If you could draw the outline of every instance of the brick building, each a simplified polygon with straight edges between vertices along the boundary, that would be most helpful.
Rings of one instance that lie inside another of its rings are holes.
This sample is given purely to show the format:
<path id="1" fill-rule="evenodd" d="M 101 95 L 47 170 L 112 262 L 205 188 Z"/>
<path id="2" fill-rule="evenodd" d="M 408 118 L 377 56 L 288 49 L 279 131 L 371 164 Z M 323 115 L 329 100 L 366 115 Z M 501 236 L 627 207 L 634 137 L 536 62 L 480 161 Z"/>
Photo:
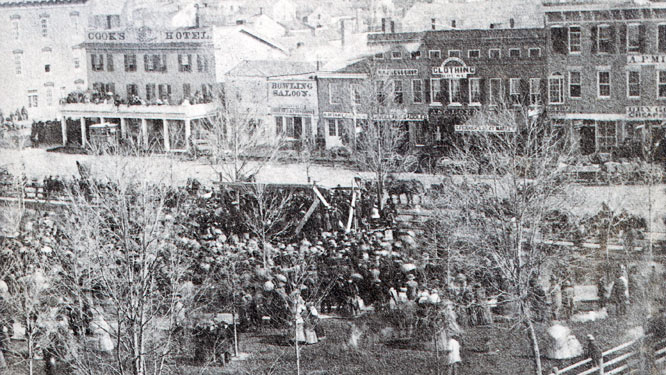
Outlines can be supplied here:
<path id="1" fill-rule="evenodd" d="M 583 153 L 598 153 L 626 152 L 629 145 L 641 139 L 642 129 L 659 129 L 666 118 L 666 2 L 577 2 L 545 4 L 545 23 L 547 30 L 547 46 L 548 111 L 554 122 L 566 125 L 578 140 Z"/>

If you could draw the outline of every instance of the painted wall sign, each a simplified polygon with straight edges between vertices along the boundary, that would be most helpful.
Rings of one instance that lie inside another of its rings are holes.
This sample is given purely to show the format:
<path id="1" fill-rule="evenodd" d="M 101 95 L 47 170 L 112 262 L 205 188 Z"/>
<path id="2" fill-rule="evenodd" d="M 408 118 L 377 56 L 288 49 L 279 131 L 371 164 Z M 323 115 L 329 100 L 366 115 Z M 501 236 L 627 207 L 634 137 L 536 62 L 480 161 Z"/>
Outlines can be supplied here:
<path id="1" fill-rule="evenodd" d="M 274 114 L 279 114 L 286 115 L 290 114 L 303 115 L 313 115 L 314 113 L 314 109 L 310 109 L 301 107 L 272 107 L 271 109 L 271 113 Z"/>
<path id="2" fill-rule="evenodd" d="M 326 118 L 345 119 L 367 119 L 369 115 L 362 113 L 357 113 L 331 112 L 322 112 L 321 116 Z"/>
<path id="3" fill-rule="evenodd" d="M 480 110 L 476 108 L 431 108 L 430 111 L 430 115 L 441 116 L 469 117 L 470 117 Z"/>
<path id="4" fill-rule="evenodd" d="M 378 69 L 377 71 L 377 75 L 384 76 L 417 76 L 418 74 L 418 69 Z"/>
<path id="5" fill-rule="evenodd" d="M 634 65 L 666 65 L 666 54 L 661 55 L 627 55 L 627 64 Z"/>
<path id="6" fill-rule="evenodd" d="M 515 132 L 516 128 L 512 126 L 490 125 L 476 125 L 463 124 L 459 125 L 455 125 L 454 128 L 456 132 L 473 132 L 496 133 L 502 133 Z"/>
<path id="7" fill-rule="evenodd" d="M 377 120 L 388 120 L 409 121 L 423 121 L 426 119 L 426 115 L 418 113 L 396 113 L 392 114 L 379 114 L 372 116 Z"/>
<path id="8" fill-rule="evenodd" d="M 625 108 L 626 112 L 626 117 L 634 119 L 666 119 L 666 106 L 628 106 Z"/>
<path id="9" fill-rule="evenodd" d="M 90 42 L 127 42 L 150 43 L 163 43 L 179 41 L 204 41 L 212 39 L 212 33 L 207 29 L 184 29 L 162 30 L 154 30 L 146 26 L 135 29 L 131 29 L 115 31 L 90 31 L 86 33 L 86 39 Z"/>
<path id="10" fill-rule="evenodd" d="M 269 83 L 270 87 L 269 92 L 271 96 L 280 97 L 312 97 L 314 89 L 314 83 L 311 81 L 274 81 Z"/>
<path id="11" fill-rule="evenodd" d="M 466 76 L 475 74 L 476 68 L 472 66 L 467 66 L 465 62 L 461 59 L 456 57 L 450 57 L 443 61 L 440 67 L 432 67 L 432 74 L 441 76 L 441 78 L 448 79 L 463 79 L 468 77 Z"/>

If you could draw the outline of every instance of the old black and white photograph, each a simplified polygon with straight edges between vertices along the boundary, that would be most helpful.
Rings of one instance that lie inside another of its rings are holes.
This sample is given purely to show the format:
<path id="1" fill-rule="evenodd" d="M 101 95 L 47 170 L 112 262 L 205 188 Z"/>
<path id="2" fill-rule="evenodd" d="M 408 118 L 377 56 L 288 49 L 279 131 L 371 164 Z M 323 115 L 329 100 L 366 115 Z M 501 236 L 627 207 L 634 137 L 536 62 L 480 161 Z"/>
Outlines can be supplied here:
<path id="1" fill-rule="evenodd" d="M 0 0 L 0 375 L 666 375 L 666 0 Z"/>

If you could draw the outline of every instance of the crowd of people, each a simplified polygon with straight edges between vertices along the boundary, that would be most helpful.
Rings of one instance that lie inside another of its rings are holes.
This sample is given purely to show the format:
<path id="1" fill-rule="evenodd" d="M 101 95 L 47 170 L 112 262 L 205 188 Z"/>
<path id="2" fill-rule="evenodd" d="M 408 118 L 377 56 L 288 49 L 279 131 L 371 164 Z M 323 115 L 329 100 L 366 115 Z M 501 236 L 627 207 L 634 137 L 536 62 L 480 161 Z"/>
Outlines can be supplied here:
<path id="1" fill-rule="evenodd" d="M 143 105 L 165 105 L 200 104 L 212 102 L 213 98 L 210 94 L 197 91 L 192 95 L 176 103 L 170 96 L 158 96 L 151 100 L 147 100 L 142 98 L 137 95 L 129 95 L 125 98 L 115 93 L 97 89 L 71 92 L 65 98 L 61 99 L 61 104 L 90 103 L 97 104 L 112 103 L 117 106 L 124 105 L 130 106 Z"/>

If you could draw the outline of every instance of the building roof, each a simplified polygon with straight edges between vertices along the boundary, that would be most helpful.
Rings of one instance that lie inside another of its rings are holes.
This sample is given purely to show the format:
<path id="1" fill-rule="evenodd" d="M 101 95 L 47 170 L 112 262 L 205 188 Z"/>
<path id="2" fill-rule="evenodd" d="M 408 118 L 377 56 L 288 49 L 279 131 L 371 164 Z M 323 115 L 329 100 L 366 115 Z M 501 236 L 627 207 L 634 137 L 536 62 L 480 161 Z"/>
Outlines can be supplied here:
<path id="1" fill-rule="evenodd" d="M 84 4 L 89 0 L 0 0 L 0 7 L 19 7 L 38 6 L 59 5 L 80 4 Z"/>
<path id="2" fill-rule="evenodd" d="M 225 74 L 229 76 L 248 77 L 267 77 L 292 75 L 316 72 L 316 68 L 314 64 L 307 62 L 285 61 L 263 60 L 258 60 L 254 61 L 250 60 L 244 60 Z"/>
<path id="3" fill-rule="evenodd" d="M 424 31 L 430 29 L 434 18 L 437 29 L 451 29 L 455 20 L 455 29 L 488 29 L 492 23 L 494 28 L 530 28 L 543 27 L 543 6 L 539 3 L 532 0 L 486 0 L 475 2 L 453 3 L 425 3 L 417 2 L 407 12 L 402 21 L 403 31 Z M 510 24 L 513 19 L 513 25 Z"/>

